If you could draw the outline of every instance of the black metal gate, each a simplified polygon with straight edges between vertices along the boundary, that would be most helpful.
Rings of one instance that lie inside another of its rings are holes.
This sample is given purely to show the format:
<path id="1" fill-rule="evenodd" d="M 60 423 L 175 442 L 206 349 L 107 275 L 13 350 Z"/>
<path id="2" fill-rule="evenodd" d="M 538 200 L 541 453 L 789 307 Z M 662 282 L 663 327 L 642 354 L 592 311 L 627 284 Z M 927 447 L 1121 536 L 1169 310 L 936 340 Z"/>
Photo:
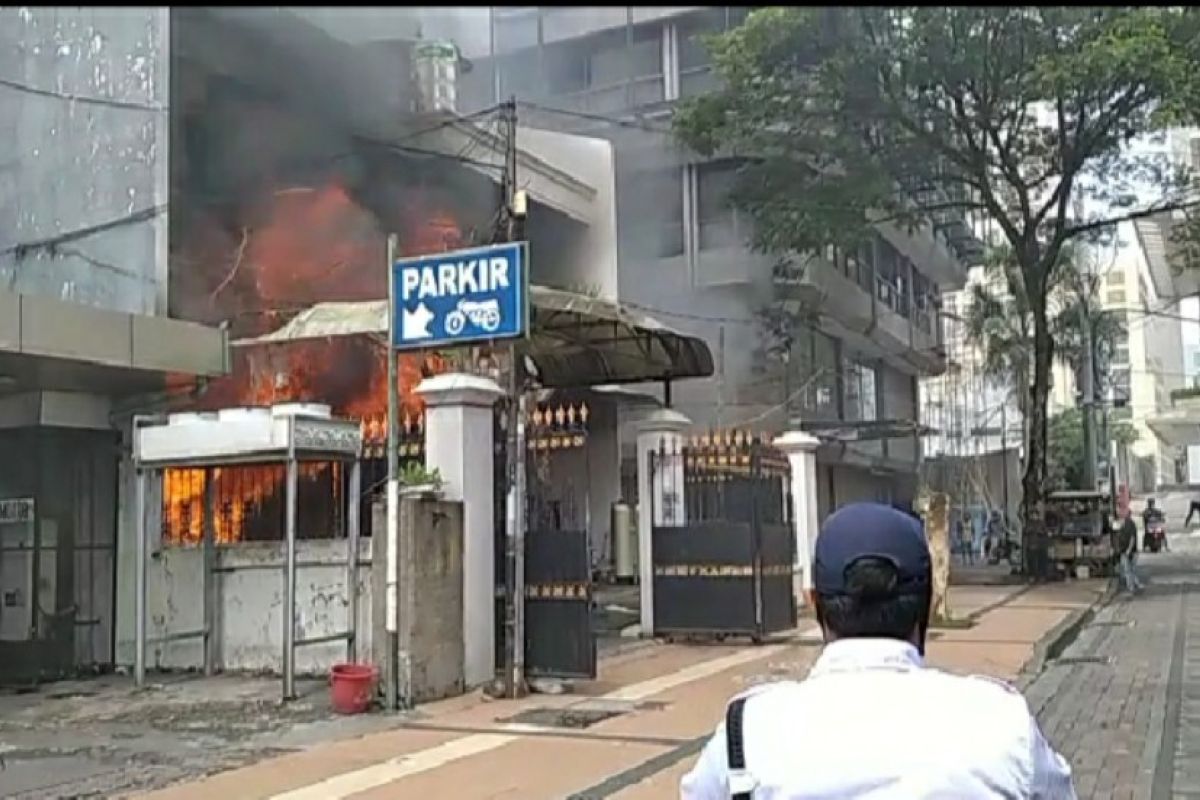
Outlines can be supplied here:
<path id="1" fill-rule="evenodd" d="M 564 453 L 577 452 L 586 445 L 586 414 L 577 417 L 573 407 L 533 411 L 530 421 L 526 468 L 527 521 L 525 547 L 525 670 L 530 677 L 595 678 L 597 671 L 597 651 L 594 631 L 590 553 L 586 506 L 573 490 L 574 481 L 563 480 L 564 465 L 559 462 Z"/>
<path id="2" fill-rule="evenodd" d="M 649 454 L 652 517 L 654 525 L 652 546 L 655 632 L 659 635 L 745 635 L 757 640 L 796 626 L 796 609 L 793 589 L 794 541 L 787 457 L 769 445 L 745 434 L 701 436 L 685 446 L 660 448 Z"/>

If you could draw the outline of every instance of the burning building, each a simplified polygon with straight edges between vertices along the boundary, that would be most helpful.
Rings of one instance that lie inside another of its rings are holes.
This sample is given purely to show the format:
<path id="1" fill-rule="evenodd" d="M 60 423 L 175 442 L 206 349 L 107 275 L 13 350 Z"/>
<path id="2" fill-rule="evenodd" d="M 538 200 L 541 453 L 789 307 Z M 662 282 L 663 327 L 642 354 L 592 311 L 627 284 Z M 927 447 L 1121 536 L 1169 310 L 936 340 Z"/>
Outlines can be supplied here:
<path id="1" fill-rule="evenodd" d="M 495 117 L 464 120 L 444 111 L 425 112 L 404 87 L 405 43 L 353 47 L 333 39 L 281 9 L 189 9 L 173 12 L 172 43 L 170 302 L 172 312 L 188 320 L 224 327 L 235 342 L 229 375 L 198 381 L 182 376 L 172 382 L 154 410 L 199 412 L 291 402 L 326 403 L 335 415 L 360 421 L 367 449 L 362 488 L 369 494 L 381 484 L 387 381 L 382 331 L 337 323 L 315 335 L 282 335 L 310 324 L 312 311 L 331 305 L 378 302 L 386 293 L 385 236 L 395 232 L 403 255 L 436 252 L 490 241 L 496 219 L 504 150 Z M 638 325 L 611 308 L 615 290 L 613 181 L 607 143 L 523 129 L 518 132 L 518 174 L 532 201 L 528 224 L 533 282 L 588 292 L 543 291 L 535 297 L 534 320 L 544 334 L 526 347 L 548 387 L 562 388 L 645 379 L 671 373 L 673 350 L 663 348 L 661 325 L 607 346 L 589 337 Z M 151 634 L 160 638 L 186 622 L 188 585 L 177 576 L 192 573 L 209 487 L 217 496 L 212 529 L 223 549 L 220 568 L 230 576 L 278 561 L 282 475 L 276 467 L 254 466 L 211 470 L 170 469 L 151 491 L 149 521 L 159 554 L 150 576 Z M 554 484 L 544 506 L 601 524 L 620 493 L 615 396 L 547 396 L 536 412 L 542 459 L 570 450 L 570 469 L 542 470 Z M 253 611 L 254 624 L 232 626 L 222 634 L 226 668 L 264 668 L 277 659 L 278 626 L 258 622 L 278 613 L 279 593 L 272 582 L 222 578 L 224 601 Z M 313 563 L 329 565 L 345 532 L 344 475 L 335 464 L 306 466 L 299 485 L 299 538 L 311 540 Z M 397 374 L 402 407 L 402 457 L 422 457 L 422 403 L 412 390 L 421 379 L 447 368 L 459 353 L 403 357 Z M 192 642 L 166 642 L 154 658 L 158 665 L 194 666 L 197 656 Z M 335 648 L 306 651 L 300 670 L 319 669 L 338 654 Z M 711 368 L 711 358 L 682 345 L 699 360 L 674 374 Z M 322 589 L 323 595 L 344 596 L 345 585 Z M 124 618 L 119 645 L 130 643 Z"/>

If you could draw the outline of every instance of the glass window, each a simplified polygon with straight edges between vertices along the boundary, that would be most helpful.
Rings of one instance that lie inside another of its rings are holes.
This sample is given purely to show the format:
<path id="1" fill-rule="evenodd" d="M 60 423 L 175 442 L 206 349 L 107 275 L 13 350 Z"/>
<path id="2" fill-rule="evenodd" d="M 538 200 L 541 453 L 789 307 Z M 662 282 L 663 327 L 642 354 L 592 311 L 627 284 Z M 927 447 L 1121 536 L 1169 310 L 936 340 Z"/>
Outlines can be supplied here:
<path id="1" fill-rule="evenodd" d="M 588 39 L 587 68 L 586 83 L 589 88 L 600 88 L 624 83 L 633 73 L 629 47 L 624 30 L 618 30 Z M 581 49 L 576 45 L 574 49 Z"/>
<path id="2" fill-rule="evenodd" d="M 623 216 L 629 230 L 633 232 L 632 247 L 639 255 L 661 258 L 682 255 L 684 251 L 684 239 L 683 235 L 684 215 L 681 166 L 636 171 L 628 178 L 628 185 L 621 189 L 621 198 L 626 201 Z"/>
<path id="3" fill-rule="evenodd" d="M 706 69 L 711 65 L 711 59 L 703 42 L 704 37 L 710 34 L 721 32 L 725 26 L 725 9 L 721 7 L 714 7 L 680 20 L 678 27 L 679 67 L 681 73 L 692 69 Z"/>
<path id="4" fill-rule="evenodd" d="M 1110 304 L 1124 304 L 1126 301 L 1126 292 L 1123 286 L 1119 288 L 1109 289 L 1106 295 L 1106 302 Z"/>
<path id="5" fill-rule="evenodd" d="M 546 47 L 544 51 L 546 82 L 546 88 L 551 95 L 566 94 L 584 91 L 589 87 L 589 49 L 578 45 L 561 44 Z"/>
<path id="6" fill-rule="evenodd" d="M 735 247 L 741 244 L 738 234 L 734 211 L 729 204 L 729 195 L 736 182 L 736 164 L 730 160 L 697 165 L 697 227 L 699 234 L 699 246 L 701 250 Z"/>
<path id="7" fill-rule="evenodd" d="M 536 47 L 538 43 L 538 9 L 534 7 L 500 8 L 493 8 L 494 18 L 494 39 L 497 54 L 509 53 L 526 48 Z"/>

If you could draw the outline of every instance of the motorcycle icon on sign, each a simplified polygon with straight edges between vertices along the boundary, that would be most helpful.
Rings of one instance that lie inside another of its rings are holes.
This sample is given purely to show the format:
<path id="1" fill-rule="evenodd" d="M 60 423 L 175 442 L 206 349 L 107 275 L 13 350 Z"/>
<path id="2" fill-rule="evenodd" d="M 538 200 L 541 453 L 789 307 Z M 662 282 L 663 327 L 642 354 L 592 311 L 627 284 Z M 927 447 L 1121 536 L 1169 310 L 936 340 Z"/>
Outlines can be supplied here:
<path id="1" fill-rule="evenodd" d="M 455 309 L 446 315 L 444 326 L 447 335 L 456 336 L 463 331 L 468 320 L 475 326 L 486 332 L 493 332 L 498 329 L 501 321 L 499 303 L 495 299 L 481 302 L 461 300 Z"/>

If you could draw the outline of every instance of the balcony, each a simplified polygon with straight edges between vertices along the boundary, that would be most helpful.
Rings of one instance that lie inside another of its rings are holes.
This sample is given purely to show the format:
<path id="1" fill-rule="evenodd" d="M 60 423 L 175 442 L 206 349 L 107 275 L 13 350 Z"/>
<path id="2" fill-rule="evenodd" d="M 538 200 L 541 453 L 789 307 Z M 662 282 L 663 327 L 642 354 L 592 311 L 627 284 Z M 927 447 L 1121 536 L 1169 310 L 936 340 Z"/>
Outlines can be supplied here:
<path id="1" fill-rule="evenodd" d="M 840 265 L 824 257 L 811 257 L 801 270 L 776 272 L 775 285 L 785 303 L 820 312 L 821 328 L 839 338 L 856 351 L 882 360 L 906 374 L 935 375 L 944 372 L 946 364 L 938 333 L 936 313 L 928 299 L 914 304 L 892 284 L 881 278 L 862 275 L 853 259 L 839 259 Z M 863 284 L 873 287 L 870 292 Z"/>

